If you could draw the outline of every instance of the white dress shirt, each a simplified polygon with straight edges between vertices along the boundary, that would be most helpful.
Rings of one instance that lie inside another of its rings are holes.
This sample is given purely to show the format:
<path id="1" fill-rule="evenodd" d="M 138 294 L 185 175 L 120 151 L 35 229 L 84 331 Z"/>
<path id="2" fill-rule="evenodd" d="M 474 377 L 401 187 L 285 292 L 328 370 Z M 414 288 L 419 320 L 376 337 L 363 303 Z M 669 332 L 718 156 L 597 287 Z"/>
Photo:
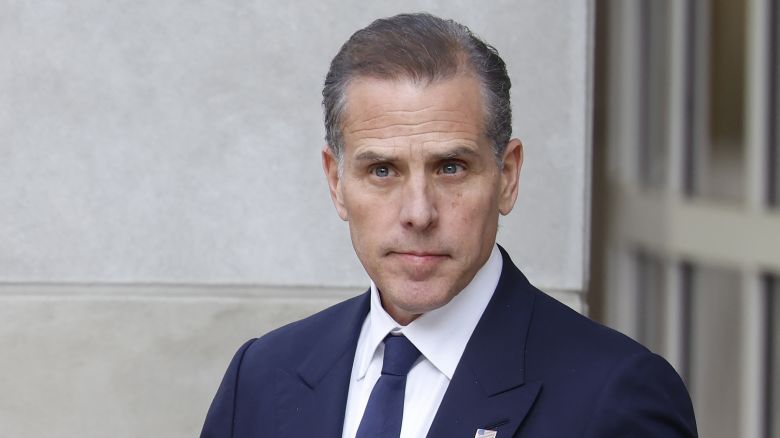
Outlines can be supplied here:
<path id="1" fill-rule="evenodd" d="M 503 263 L 501 253 L 495 245 L 489 258 L 468 285 L 445 306 L 423 314 L 406 326 L 401 326 L 383 309 L 376 286 L 372 280 L 371 287 L 370 311 L 363 324 L 358 341 L 351 375 L 342 438 L 354 438 L 358 428 L 372 390 L 381 373 L 384 350 L 383 338 L 389 333 L 400 333 L 407 337 L 422 354 L 408 374 L 405 394 L 403 419 L 400 438 L 417 438 L 426 436 L 466 346 L 498 283 Z"/>

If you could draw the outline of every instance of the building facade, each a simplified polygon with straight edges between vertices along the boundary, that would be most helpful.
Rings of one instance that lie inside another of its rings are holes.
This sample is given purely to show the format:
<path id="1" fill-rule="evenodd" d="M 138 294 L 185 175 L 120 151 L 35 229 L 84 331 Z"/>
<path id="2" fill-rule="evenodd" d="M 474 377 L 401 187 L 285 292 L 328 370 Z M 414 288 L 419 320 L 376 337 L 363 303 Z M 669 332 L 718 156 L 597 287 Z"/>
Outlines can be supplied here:
<path id="1" fill-rule="evenodd" d="M 780 6 L 774 0 L 687 0 L 619 1 L 597 1 L 596 97 L 594 155 L 593 256 L 590 303 L 593 316 L 631 335 L 669 359 L 685 379 L 693 399 L 701 436 L 714 438 L 751 437 L 780 437 L 780 361 L 780 145 L 778 139 L 780 98 L 778 92 L 780 80 Z"/>

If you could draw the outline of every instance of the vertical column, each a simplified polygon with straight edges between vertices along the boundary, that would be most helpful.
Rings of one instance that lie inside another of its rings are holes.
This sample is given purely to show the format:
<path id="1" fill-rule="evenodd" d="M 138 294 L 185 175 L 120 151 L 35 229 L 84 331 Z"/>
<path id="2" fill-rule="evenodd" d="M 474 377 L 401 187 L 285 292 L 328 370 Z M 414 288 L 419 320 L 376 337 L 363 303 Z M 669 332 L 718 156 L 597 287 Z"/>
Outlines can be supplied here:
<path id="1" fill-rule="evenodd" d="M 614 120 L 620 127 L 616 141 L 611 151 L 619 158 L 617 173 L 622 186 L 634 187 L 638 179 L 637 170 L 637 155 L 639 147 L 638 135 L 640 131 L 641 115 L 639 102 L 642 96 L 641 91 L 641 74 L 640 69 L 642 57 L 641 46 L 641 16 L 642 8 L 640 2 L 617 2 L 613 4 L 618 16 L 613 22 L 619 26 L 620 41 L 618 43 L 618 53 L 614 59 L 619 63 L 613 66 L 617 71 L 617 91 L 615 95 L 619 98 L 615 107 L 618 111 Z"/>
<path id="2" fill-rule="evenodd" d="M 690 128 L 690 113 L 687 107 L 689 93 L 687 81 L 688 70 L 687 61 L 690 55 L 687 46 L 689 37 L 687 32 L 688 14 L 687 2 L 670 2 L 670 65 L 669 82 L 670 92 L 668 118 L 668 137 L 669 151 L 667 179 L 667 197 L 672 201 L 677 201 L 685 191 L 685 181 L 687 177 L 685 150 L 692 145 L 686 144 Z"/>
<path id="3" fill-rule="evenodd" d="M 741 432 L 740 436 L 748 438 L 760 438 L 765 436 L 764 429 L 765 421 L 764 412 L 766 372 L 765 367 L 766 362 L 765 353 L 766 339 L 765 322 L 766 314 L 765 310 L 767 303 L 763 282 L 759 273 L 752 270 L 747 270 L 742 272 L 743 292 L 742 320 L 745 325 L 742 331 L 742 363 L 740 380 L 741 398 Z"/>
<path id="4" fill-rule="evenodd" d="M 686 193 L 686 182 L 693 176 L 688 174 L 690 170 L 687 165 L 686 152 L 693 146 L 687 142 L 691 139 L 691 115 L 687 104 L 690 94 L 688 79 L 690 72 L 688 68 L 689 50 L 689 2 L 674 1 L 670 3 L 670 54 L 668 130 L 668 171 L 666 175 L 666 197 L 671 209 L 680 204 Z M 665 326 L 665 347 L 664 356 L 682 376 L 685 372 L 685 341 L 683 337 L 687 335 L 684 322 L 687 317 L 683 311 L 683 284 L 679 259 L 675 256 L 671 256 L 665 260 L 666 280 L 665 312 L 667 316 Z"/>
<path id="5" fill-rule="evenodd" d="M 747 30 L 746 89 L 745 119 L 746 125 L 746 197 L 748 207 L 753 211 L 765 211 L 769 193 L 768 181 L 769 111 L 772 96 L 767 91 L 771 90 L 769 73 L 771 66 L 771 41 L 772 9 L 769 0 L 753 0 L 748 2 L 747 21 L 746 32 Z"/>
<path id="6" fill-rule="evenodd" d="M 747 2 L 747 13 L 746 34 L 747 41 L 745 115 L 746 137 L 745 197 L 748 214 L 765 212 L 769 198 L 768 156 L 770 92 L 770 63 L 772 12 L 770 0 L 752 0 Z M 753 266 L 743 270 L 743 320 L 745 324 L 743 335 L 742 356 L 744 361 L 740 378 L 741 384 L 742 414 L 741 437 L 764 437 L 764 410 L 766 373 L 765 347 L 766 301 L 761 274 Z"/>
<path id="7" fill-rule="evenodd" d="M 666 315 L 664 332 L 665 336 L 664 343 L 665 348 L 662 354 L 681 375 L 684 373 L 684 353 L 683 348 L 685 344 L 683 337 L 687 334 L 684 328 L 684 321 L 683 302 L 682 277 L 680 272 L 679 261 L 675 258 L 669 258 L 665 260 L 665 283 L 666 299 L 664 303 L 664 312 Z"/>
<path id="8" fill-rule="evenodd" d="M 640 116 L 638 102 L 641 97 L 640 68 L 642 55 L 639 50 L 641 38 L 641 5 L 637 2 L 608 1 L 601 5 L 608 5 L 610 16 L 608 22 L 612 23 L 608 71 L 611 79 L 609 99 L 608 155 L 607 159 L 608 175 L 607 184 L 610 188 L 609 209 L 620 209 L 623 190 L 634 190 L 638 179 L 637 164 L 638 143 L 637 134 L 639 130 Z M 606 292 L 607 318 L 611 325 L 630 336 L 636 336 L 638 330 L 637 317 L 637 293 L 635 264 L 624 237 L 617 232 L 615 227 L 611 227 L 608 232 L 606 276 L 607 284 Z"/>
<path id="9" fill-rule="evenodd" d="M 707 168 L 705 164 L 709 162 L 709 145 L 710 139 L 708 127 L 708 120 L 710 101 L 710 97 L 708 92 L 710 79 L 708 71 L 710 43 L 708 36 L 710 31 L 710 23 L 708 18 L 711 12 L 709 2 L 694 0 L 687 2 L 686 26 L 689 37 L 686 47 L 689 54 L 689 60 L 687 66 L 687 84 L 690 88 L 690 131 L 688 149 L 687 165 L 691 174 L 689 179 L 686 183 L 686 191 L 688 195 L 695 195 L 702 187 L 707 178 Z"/>

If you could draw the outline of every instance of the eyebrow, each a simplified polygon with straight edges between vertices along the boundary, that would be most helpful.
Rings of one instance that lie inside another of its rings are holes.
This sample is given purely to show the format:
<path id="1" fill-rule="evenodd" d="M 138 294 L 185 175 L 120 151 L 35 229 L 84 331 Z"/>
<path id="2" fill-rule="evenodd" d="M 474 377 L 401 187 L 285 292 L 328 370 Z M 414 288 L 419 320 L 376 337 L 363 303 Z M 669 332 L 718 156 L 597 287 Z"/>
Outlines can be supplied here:
<path id="1" fill-rule="evenodd" d="M 445 160 L 448 159 L 452 159 L 462 157 L 474 157 L 480 155 L 473 148 L 465 146 L 458 146 L 458 147 L 440 154 L 434 154 L 437 158 Z"/>
<path id="2" fill-rule="evenodd" d="M 355 156 L 355 161 L 378 162 L 382 162 L 393 161 L 396 157 L 380 154 L 373 151 L 363 151 Z"/>
<path id="3" fill-rule="evenodd" d="M 453 159 L 461 157 L 475 157 L 479 155 L 473 148 L 466 146 L 459 146 L 452 149 L 438 153 L 434 153 L 430 154 L 431 157 L 438 160 L 444 160 Z M 381 154 L 370 150 L 368 151 L 363 151 L 355 156 L 355 160 L 374 163 L 381 162 L 392 162 L 398 158 L 394 155 Z"/>

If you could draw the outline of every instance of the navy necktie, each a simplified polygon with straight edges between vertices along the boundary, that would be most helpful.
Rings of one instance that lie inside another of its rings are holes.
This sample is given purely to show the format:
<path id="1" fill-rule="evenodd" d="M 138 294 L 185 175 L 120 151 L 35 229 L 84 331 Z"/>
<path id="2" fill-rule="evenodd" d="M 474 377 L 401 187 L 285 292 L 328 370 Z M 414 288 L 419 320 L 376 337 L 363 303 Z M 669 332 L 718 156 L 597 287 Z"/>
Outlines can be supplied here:
<path id="1" fill-rule="evenodd" d="M 407 373 L 420 355 L 419 351 L 406 337 L 388 335 L 384 340 L 385 347 L 382 372 L 371 393 L 355 438 L 398 438 L 400 434 L 403 415 L 404 397 Z"/>

